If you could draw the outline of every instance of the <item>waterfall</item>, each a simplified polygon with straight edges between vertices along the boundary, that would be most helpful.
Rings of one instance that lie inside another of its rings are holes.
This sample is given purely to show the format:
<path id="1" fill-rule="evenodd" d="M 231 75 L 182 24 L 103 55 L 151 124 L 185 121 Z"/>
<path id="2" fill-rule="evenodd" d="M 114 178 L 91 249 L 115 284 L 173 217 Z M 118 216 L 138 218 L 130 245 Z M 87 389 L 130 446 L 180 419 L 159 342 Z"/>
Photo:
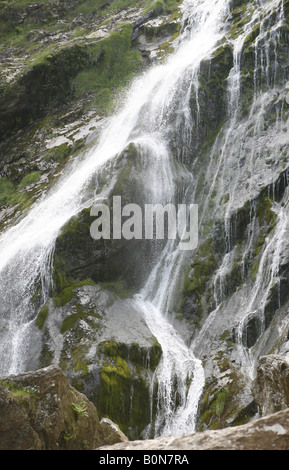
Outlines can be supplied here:
<path id="1" fill-rule="evenodd" d="M 131 85 L 122 109 L 109 120 L 99 139 L 97 146 L 89 151 L 75 166 L 68 169 L 55 187 L 33 207 L 25 217 L 3 234 L 0 240 L 0 280 L 2 296 L 1 311 L 1 342 L 0 361 L 2 374 L 21 372 L 25 367 L 28 347 L 37 349 L 37 341 L 31 338 L 35 315 L 32 298 L 36 288 L 40 286 L 44 302 L 49 292 L 50 269 L 55 241 L 63 225 L 73 216 L 93 203 L 93 199 L 87 199 L 86 190 L 93 176 L 110 160 L 116 157 L 132 142 L 141 147 L 143 152 L 150 154 L 146 185 L 149 189 L 154 202 L 172 201 L 177 190 L 174 175 L 174 167 L 168 144 L 168 122 L 173 113 L 176 99 L 183 103 L 184 129 L 189 139 L 189 99 L 192 82 L 196 83 L 200 62 L 211 53 L 222 34 L 223 20 L 228 11 L 227 0 L 185 0 L 181 6 L 182 16 L 182 32 L 175 45 L 176 49 L 164 64 L 154 66 Z M 182 259 L 181 253 L 176 244 L 168 242 L 145 285 L 133 301 L 143 312 L 150 330 L 162 346 L 163 357 L 154 377 L 158 385 L 158 410 L 154 433 L 187 432 L 194 430 L 199 398 L 204 384 L 204 375 L 201 361 L 196 358 L 190 345 L 186 345 L 184 341 L 171 325 L 168 313 Z M 175 402 L 175 395 L 178 395 L 178 407 Z M 188 197 L 193 193 L 187 189 Z"/>
<path id="2" fill-rule="evenodd" d="M 195 432 L 199 404 L 206 380 L 202 356 L 210 347 L 211 332 L 223 313 L 223 302 L 226 298 L 225 281 L 235 262 L 237 250 L 232 231 L 232 214 L 250 200 L 250 228 L 241 258 L 242 278 L 245 285 L 241 305 L 237 305 L 235 316 L 227 314 L 224 320 L 237 330 L 237 347 L 241 366 L 250 377 L 254 375 L 255 358 L 243 343 L 244 329 L 251 314 L 257 308 L 261 326 L 261 334 L 265 331 L 264 320 L 265 301 L 278 277 L 280 255 L 287 228 L 286 208 L 276 203 L 273 208 L 277 220 L 275 228 L 265 241 L 255 281 L 246 284 L 246 262 L 251 256 L 256 215 L 256 200 L 260 182 L 272 183 L 272 176 L 269 170 L 264 176 L 258 165 L 258 157 L 262 147 L 262 133 L 265 108 L 277 86 L 277 52 L 278 30 L 284 19 L 283 0 L 257 1 L 253 12 L 237 38 L 227 36 L 230 0 L 184 0 L 180 7 L 182 15 L 180 36 L 174 41 L 174 52 L 162 63 L 152 66 L 131 84 L 119 111 L 107 119 L 95 146 L 69 165 L 53 188 L 46 194 L 13 226 L 5 231 L 0 238 L 0 283 L 1 289 L 0 342 L 0 374 L 18 373 L 37 362 L 39 351 L 38 337 L 35 333 L 35 293 L 44 305 L 49 297 L 55 244 L 63 226 L 74 216 L 93 205 L 95 198 L 91 191 L 99 173 L 110 163 L 117 159 L 130 144 L 135 144 L 144 167 L 142 174 L 146 200 L 163 204 L 178 202 L 178 175 L 182 175 L 182 203 L 194 204 L 197 196 L 199 203 L 199 225 L 203 235 L 205 224 L 216 217 L 223 223 L 225 246 L 222 259 L 212 277 L 212 302 L 211 309 L 193 340 L 187 341 L 173 325 L 172 312 L 179 288 L 180 279 L 189 262 L 187 254 L 181 251 L 177 240 L 168 240 L 161 252 L 156 253 L 154 264 L 143 286 L 130 299 L 133 309 L 142 313 L 148 327 L 162 348 L 162 356 L 151 380 L 151 408 L 155 407 L 155 418 L 147 430 L 147 436 Z M 192 128 L 198 129 L 201 121 L 201 105 L 200 68 L 203 61 L 212 57 L 224 38 L 231 47 L 233 64 L 227 79 L 227 116 L 208 151 L 203 169 L 198 155 L 188 170 L 186 163 L 193 138 Z M 247 119 L 242 118 L 241 87 L 244 44 L 257 25 L 261 27 L 255 42 L 252 100 Z M 174 153 L 172 141 L 175 134 L 181 135 L 182 148 Z M 274 45 L 275 72 L 270 74 L 270 44 Z M 282 133 L 282 110 L 277 115 L 274 132 Z M 274 10 L 275 21 L 267 32 L 266 23 Z M 197 195 L 197 188 L 204 171 L 204 189 Z M 191 103 L 193 95 L 195 104 L 195 123 L 192 119 Z M 258 47 L 268 36 L 271 42 L 262 48 Z M 109 194 L 110 188 L 105 188 L 97 197 Z M 229 196 L 224 205 L 220 204 L 225 195 Z M 57 349 L 55 358 L 60 357 Z M 246 195 L 250 191 L 251 200 Z"/>
<path id="3" fill-rule="evenodd" d="M 229 75 L 228 86 L 228 122 L 223 130 L 223 136 L 218 136 L 210 152 L 210 161 L 206 175 L 208 190 L 201 206 L 200 221 L 205 222 L 214 191 L 221 195 L 225 193 L 229 195 L 223 215 L 225 238 L 226 245 L 222 263 L 213 275 L 214 309 L 210 312 L 195 341 L 195 350 L 201 349 L 203 344 L 210 340 L 209 330 L 217 325 L 219 316 L 226 311 L 222 303 L 226 298 L 223 287 L 227 277 L 232 271 L 232 267 L 236 260 L 236 246 L 232 242 L 232 215 L 246 200 L 245 193 L 251 191 L 249 229 L 242 253 L 241 263 L 243 290 L 239 292 L 240 303 L 236 302 L 234 314 L 230 316 L 236 318 L 233 329 L 236 329 L 236 339 L 240 369 L 250 380 L 254 378 L 259 352 L 248 347 L 244 341 L 244 332 L 250 318 L 255 315 L 260 324 L 259 339 L 265 331 L 264 309 L 271 289 L 280 282 L 279 266 L 280 258 L 286 239 L 286 232 L 288 228 L 288 215 L 281 205 L 275 201 L 273 180 L 276 175 L 271 169 L 264 169 L 261 160 L 264 156 L 262 146 L 271 139 L 264 129 L 264 118 L 268 104 L 280 93 L 280 76 L 278 83 L 277 78 L 278 66 L 277 51 L 281 28 L 285 20 L 282 0 L 255 2 L 248 20 L 236 38 L 231 39 L 234 64 Z M 252 283 L 246 279 L 245 262 L 252 257 L 253 238 L 256 228 L 256 198 L 261 187 L 273 185 L 272 210 L 276 215 L 276 223 L 274 229 L 266 238 L 258 266 L 256 277 Z M 246 118 L 242 118 L 241 87 L 243 70 L 242 63 L 247 38 L 259 27 L 259 31 L 253 42 L 254 58 L 252 97 Z M 282 119 L 283 101 L 272 125 L 272 142 L 283 141 L 284 123 Z M 277 167 L 278 157 L 277 143 L 270 154 L 274 156 L 274 162 Z M 214 160 L 217 150 L 220 154 L 216 164 Z M 287 198 L 282 204 L 287 207 Z M 217 213 L 219 209 L 215 204 L 214 209 Z"/>

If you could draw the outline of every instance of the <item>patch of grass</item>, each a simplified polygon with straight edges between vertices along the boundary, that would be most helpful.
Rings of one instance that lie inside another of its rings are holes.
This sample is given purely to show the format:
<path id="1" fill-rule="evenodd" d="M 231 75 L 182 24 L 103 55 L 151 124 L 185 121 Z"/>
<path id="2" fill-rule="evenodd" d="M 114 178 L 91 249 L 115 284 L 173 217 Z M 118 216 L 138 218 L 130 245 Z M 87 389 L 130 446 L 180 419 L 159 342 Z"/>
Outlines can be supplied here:
<path id="1" fill-rule="evenodd" d="M 22 189 L 32 184 L 34 184 L 38 182 L 41 176 L 41 172 L 39 171 L 34 171 L 24 176 L 22 180 L 20 182 L 18 186 L 18 189 Z"/>
<path id="2" fill-rule="evenodd" d="M 6 389 L 7 389 L 12 396 L 17 399 L 24 399 L 35 395 L 36 391 L 29 387 L 23 387 L 18 385 L 14 382 L 11 380 L 3 380 L 5 381 L 0 381 L 1 385 Z"/>
<path id="3" fill-rule="evenodd" d="M 131 44 L 132 24 L 123 24 L 120 30 L 114 32 L 108 37 L 98 42 L 90 53 L 92 66 L 85 70 L 79 72 L 73 81 L 73 85 L 75 97 L 78 98 L 88 93 L 94 93 L 94 104 L 98 107 L 101 112 L 111 107 L 111 104 L 117 92 L 124 88 L 134 76 L 142 70 L 143 64 L 140 52 L 132 49 Z"/>
<path id="4" fill-rule="evenodd" d="M 72 146 L 70 146 L 66 143 L 64 143 L 56 147 L 54 147 L 48 150 L 45 154 L 44 158 L 50 161 L 61 162 L 65 161 L 70 155 L 72 152 Z"/>
<path id="5" fill-rule="evenodd" d="M 13 205 L 18 203 L 20 198 L 19 199 L 19 195 L 15 192 L 15 188 L 12 182 L 10 182 L 7 178 L 3 177 L 0 177 L 0 206 L 7 205 Z"/>

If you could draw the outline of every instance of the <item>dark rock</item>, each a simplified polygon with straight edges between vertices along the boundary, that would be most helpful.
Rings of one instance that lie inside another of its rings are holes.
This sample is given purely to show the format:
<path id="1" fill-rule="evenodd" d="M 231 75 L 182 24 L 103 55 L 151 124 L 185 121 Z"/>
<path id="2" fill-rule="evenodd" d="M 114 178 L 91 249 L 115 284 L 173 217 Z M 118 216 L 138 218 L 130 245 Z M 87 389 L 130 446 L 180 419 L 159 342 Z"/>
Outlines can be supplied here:
<path id="1" fill-rule="evenodd" d="M 252 385 L 252 390 L 254 398 L 261 410 L 263 415 L 267 415 L 284 409 L 289 407 L 289 363 L 286 357 L 284 357 L 277 355 L 270 355 L 260 357 L 255 380 Z"/>
<path id="2" fill-rule="evenodd" d="M 42 450 L 71 450 L 92 449 L 104 443 L 103 433 L 95 406 L 82 394 L 72 387 L 59 367 L 54 365 L 37 371 L 8 376 L 0 378 L 0 449 L 5 450 L 25 450 L 29 449 Z"/>

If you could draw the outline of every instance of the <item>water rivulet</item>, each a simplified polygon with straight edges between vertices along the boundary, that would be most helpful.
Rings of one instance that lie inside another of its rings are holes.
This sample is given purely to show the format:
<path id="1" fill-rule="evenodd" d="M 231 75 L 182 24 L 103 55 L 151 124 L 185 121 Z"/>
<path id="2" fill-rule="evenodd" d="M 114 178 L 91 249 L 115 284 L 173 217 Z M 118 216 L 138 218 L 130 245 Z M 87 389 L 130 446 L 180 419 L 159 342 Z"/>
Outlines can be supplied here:
<path id="1" fill-rule="evenodd" d="M 284 350 L 287 339 L 286 308 L 289 272 L 287 238 L 288 158 L 288 111 L 286 83 L 288 78 L 289 2 L 280 0 L 185 0 L 181 6 L 180 33 L 174 44 L 174 51 L 164 63 L 153 66 L 133 82 L 120 110 L 105 122 L 96 146 L 68 167 L 53 189 L 35 205 L 24 218 L 0 237 L 1 329 L 0 370 L 3 375 L 59 362 L 73 382 L 94 400 L 100 413 L 114 419 L 132 437 L 191 432 L 198 429 L 223 427 L 250 419 L 257 411 L 249 389 L 258 357 L 268 352 Z M 94 241 L 89 234 L 90 206 L 100 196 L 110 203 L 113 195 L 120 195 L 126 203 L 172 203 L 199 204 L 199 245 L 195 251 L 181 251 L 177 241 L 131 240 Z"/>

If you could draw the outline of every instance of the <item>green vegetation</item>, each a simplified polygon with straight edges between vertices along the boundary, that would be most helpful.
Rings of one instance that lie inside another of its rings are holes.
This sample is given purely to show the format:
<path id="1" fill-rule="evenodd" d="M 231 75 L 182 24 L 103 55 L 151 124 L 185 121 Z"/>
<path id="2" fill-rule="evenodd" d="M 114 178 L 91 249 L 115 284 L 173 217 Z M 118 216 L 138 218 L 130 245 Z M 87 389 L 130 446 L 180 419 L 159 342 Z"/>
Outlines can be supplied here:
<path id="1" fill-rule="evenodd" d="M 192 265 L 193 271 L 192 276 L 187 278 L 185 286 L 185 290 L 187 293 L 194 292 L 198 295 L 202 294 L 204 292 L 206 283 L 209 280 L 210 276 L 216 267 L 216 261 L 214 249 L 212 240 L 209 239 L 199 247 L 197 256 Z"/>
<path id="2" fill-rule="evenodd" d="M 272 209 L 272 203 L 271 201 L 267 196 L 259 201 L 257 208 L 257 215 L 260 227 L 264 225 L 265 224 L 270 227 L 271 227 L 272 229 L 275 224 L 277 219 L 277 215 L 276 214 Z"/>
<path id="3" fill-rule="evenodd" d="M 31 397 L 31 396 L 35 396 L 36 394 L 35 390 L 29 387 L 23 387 L 19 385 L 11 380 L 5 380 L 1 381 L 0 379 L 0 384 L 6 389 L 7 389 L 12 397 L 19 400 L 24 400 Z"/>
<path id="4" fill-rule="evenodd" d="M 15 188 L 13 184 L 8 179 L 4 177 L 0 177 L 0 206 L 17 204 L 19 200 L 19 195 L 15 193 Z"/>
<path id="5" fill-rule="evenodd" d="M 68 303 L 70 301 L 71 301 L 74 295 L 74 290 L 79 287 L 86 285 L 95 285 L 94 281 L 90 279 L 85 279 L 85 280 L 78 282 L 72 282 L 69 286 L 64 288 L 60 293 L 58 296 L 54 297 L 54 306 L 57 307 L 61 307 Z"/>
<path id="6" fill-rule="evenodd" d="M 132 24 L 124 24 L 119 31 L 115 31 L 108 37 L 96 44 L 90 52 L 92 67 L 82 71 L 76 76 L 73 82 L 73 86 L 76 98 L 81 96 L 86 93 L 94 92 L 94 103 L 100 112 L 104 112 L 112 109 L 112 101 L 116 94 L 131 80 L 134 75 L 142 70 L 143 66 L 140 53 L 136 50 L 132 50 L 131 45 Z"/>
<path id="7" fill-rule="evenodd" d="M 85 402 L 83 401 L 81 401 L 77 403 L 72 403 L 71 406 L 74 412 L 76 413 L 77 417 L 88 417 L 87 406 Z"/>
<path id="8" fill-rule="evenodd" d="M 49 311 L 49 307 L 47 304 L 42 307 L 37 316 L 36 323 L 36 325 L 41 331 L 43 328 L 48 315 Z"/>
<path id="9" fill-rule="evenodd" d="M 64 437 L 64 439 L 67 443 L 72 440 L 76 438 L 76 434 L 74 432 L 66 431 L 64 433 L 63 439 Z"/>
<path id="10" fill-rule="evenodd" d="M 30 185 L 34 184 L 38 182 L 41 176 L 41 172 L 39 171 L 34 171 L 24 176 L 18 186 L 19 189 L 22 189 Z"/>
<path id="11" fill-rule="evenodd" d="M 254 11 L 254 7 L 248 8 L 248 4 L 249 0 L 244 0 L 243 2 L 242 0 L 242 5 L 238 5 L 238 7 L 234 9 L 232 13 L 232 17 L 234 21 L 233 26 L 232 26 L 230 31 L 230 35 L 232 39 L 236 39 L 242 32 L 245 25 L 249 22 L 252 17 Z"/>
<path id="12" fill-rule="evenodd" d="M 202 397 L 200 401 L 200 416 L 198 424 L 199 431 L 203 431 L 207 429 L 221 429 L 233 425 L 243 424 L 247 423 L 256 412 L 256 406 L 251 405 L 244 409 L 239 406 L 238 394 L 244 386 L 241 376 L 238 375 L 232 364 L 221 349 L 213 358 L 214 365 L 218 367 L 223 379 L 226 380 L 226 384 L 220 388 L 218 381 L 216 378 L 207 381 L 205 385 Z M 229 332 L 224 332 L 223 339 L 227 340 L 229 336 Z"/>
<path id="13" fill-rule="evenodd" d="M 149 372 L 147 364 L 148 349 L 142 350 L 138 344 L 131 345 L 131 347 L 122 343 L 116 343 L 112 341 L 108 341 L 100 344 L 99 349 L 99 355 L 102 362 L 101 375 L 101 382 L 97 400 L 97 409 L 100 416 L 108 417 L 118 424 L 124 433 L 131 439 L 135 439 L 150 422 L 150 382 L 147 380 Z M 161 355 L 161 348 L 157 343 L 149 350 L 150 356 L 150 363 L 152 368 L 156 367 Z"/>
<path id="14" fill-rule="evenodd" d="M 66 144 L 68 143 L 64 143 L 59 146 L 55 147 L 54 147 L 50 149 L 46 152 L 45 157 L 47 160 L 51 160 L 57 162 L 64 162 L 71 154 L 73 150 L 73 146 Z"/>
<path id="15" fill-rule="evenodd" d="M 83 307 L 76 303 L 74 303 L 72 307 L 76 309 L 76 313 L 74 313 L 66 317 L 63 321 L 60 330 L 63 335 L 66 331 L 67 331 L 73 328 L 79 319 L 83 319 L 93 328 L 98 328 L 99 324 L 87 319 L 88 316 L 93 317 L 99 319 L 100 317 L 99 315 L 93 312 L 85 312 Z"/>
<path id="16" fill-rule="evenodd" d="M 195 305 L 195 311 L 191 313 L 198 323 L 198 321 L 203 312 L 202 303 L 202 295 L 206 292 L 207 284 L 210 279 L 212 274 L 217 267 L 217 263 L 215 251 L 212 239 L 209 239 L 201 245 L 198 250 L 186 277 L 183 292 L 183 311 L 184 309 L 188 298 L 192 298 Z"/>

